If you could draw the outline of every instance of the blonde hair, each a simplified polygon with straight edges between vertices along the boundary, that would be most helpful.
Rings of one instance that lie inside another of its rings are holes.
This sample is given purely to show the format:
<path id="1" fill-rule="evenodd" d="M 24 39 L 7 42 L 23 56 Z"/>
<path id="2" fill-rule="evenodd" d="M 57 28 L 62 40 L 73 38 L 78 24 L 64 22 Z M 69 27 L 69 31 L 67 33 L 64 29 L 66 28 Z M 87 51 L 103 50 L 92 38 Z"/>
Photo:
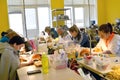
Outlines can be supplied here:
<path id="1" fill-rule="evenodd" d="M 10 31 L 6 36 L 10 39 L 14 37 L 15 36 L 20 36 L 14 31 Z"/>
<path id="2" fill-rule="evenodd" d="M 8 33 L 14 31 L 12 29 L 8 29 L 6 32 Z"/>
<path id="3" fill-rule="evenodd" d="M 50 32 L 51 30 L 50 26 L 48 26 L 45 28 L 45 32 L 48 32 L 46 31 Z"/>

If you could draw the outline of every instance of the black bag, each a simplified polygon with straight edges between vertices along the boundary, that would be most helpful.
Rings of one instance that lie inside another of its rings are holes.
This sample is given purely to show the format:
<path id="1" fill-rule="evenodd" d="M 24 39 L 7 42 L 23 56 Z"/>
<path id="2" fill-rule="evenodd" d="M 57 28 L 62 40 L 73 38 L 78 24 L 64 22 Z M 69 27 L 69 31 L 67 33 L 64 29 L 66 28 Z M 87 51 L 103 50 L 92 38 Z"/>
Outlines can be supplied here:
<path id="1" fill-rule="evenodd" d="M 32 47 L 28 41 L 26 41 L 25 44 L 25 51 L 27 52 L 32 50 Z"/>

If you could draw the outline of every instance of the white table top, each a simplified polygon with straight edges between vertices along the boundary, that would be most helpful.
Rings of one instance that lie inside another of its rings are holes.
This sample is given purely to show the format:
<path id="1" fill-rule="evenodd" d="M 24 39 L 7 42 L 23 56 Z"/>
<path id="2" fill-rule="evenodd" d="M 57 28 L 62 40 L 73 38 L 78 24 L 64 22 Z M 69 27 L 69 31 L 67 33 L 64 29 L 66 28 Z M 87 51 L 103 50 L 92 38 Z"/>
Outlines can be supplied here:
<path id="1" fill-rule="evenodd" d="M 83 60 L 79 60 L 78 63 L 82 65 L 83 67 L 99 75 L 100 76 L 105 78 L 105 74 L 113 70 L 111 68 L 114 64 L 109 65 L 109 68 L 105 70 L 98 70 L 96 67 L 95 63 L 94 63 L 91 65 L 85 64 Z"/>
<path id="2" fill-rule="evenodd" d="M 40 69 L 41 71 L 41 69 L 39 66 L 38 68 L 33 65 L 31 66 L 29 66 L 23 67 L 17 70 L 17 75 L 18 73 L 19 80 L 83 80 L 83 78 L 79 75 L 73 71 L 68 68 L 58 70 L 51 68 L 49 69 L 49 73 L 47 74 L 40 73 L 29 75 L 27 75 L 27 71 L 36 70 Z"/>
<path id="3" fill-rule="evenodd" d="M 82 61 L 79 61 L 77 62 L 81 64 L 85 67 L 89 67 L 87 68 L 95 71 L 101 74 L 105 74 L 111 71 L 111 69 L 110 68 L 106 70 L 98 70 L 96 67 L 95 63 L 94 63 L 91 65 L 86 64 Z"/>

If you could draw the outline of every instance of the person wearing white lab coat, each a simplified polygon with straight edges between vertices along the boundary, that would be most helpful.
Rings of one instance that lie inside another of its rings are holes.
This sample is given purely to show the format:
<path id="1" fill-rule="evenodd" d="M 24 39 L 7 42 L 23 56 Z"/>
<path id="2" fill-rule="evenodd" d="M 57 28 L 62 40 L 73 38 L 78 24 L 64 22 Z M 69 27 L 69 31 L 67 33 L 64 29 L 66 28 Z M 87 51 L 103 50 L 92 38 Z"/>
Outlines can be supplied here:
<path id="1" fill-rule="evenodd" d="M 107 54 L 111 53 L 114 54 L 118 56 L 120 56 L 120 36 L 119 35 L 114 33 L 113 30 L 112 25 L 109 23 L 105 24 L 103 24 L 99 27 L 98 32 L 99 32 L 100 40 L 96 46 L 97 47 L 101 48 L 104 54 L 105 53 L 109 53 Z"/>
<path id="2" fill-rule="evenodd" d="M 120 56 L 120 35 L 114 33 L 113 30 L 112 25 L 109 23 L 105 24 L 103 24 L 99 26 L 98 33 L 100 37 L 100 39 L 96 46 L 92 49 L 92 52 L 99 52 L 105 54 L 115 54 L 116 56 Z M 82 51 L 81 49 L 80 55 L 86 55 L 84 54 L 89 53 L 91 52 L 87 49 L 83 49 Z"/>
<path id="3" fill-rule="evenodd" d="M 59 39 L 60 43 L 63 42 L 68 41 L 72 41 L 70 34 L 66 31 L 68 30 L 66 30 L 62 27 L 58 27 L 60 28 L 57 28 L 57 32 L 59 35 L 59 37 L 60 41 Z"/>

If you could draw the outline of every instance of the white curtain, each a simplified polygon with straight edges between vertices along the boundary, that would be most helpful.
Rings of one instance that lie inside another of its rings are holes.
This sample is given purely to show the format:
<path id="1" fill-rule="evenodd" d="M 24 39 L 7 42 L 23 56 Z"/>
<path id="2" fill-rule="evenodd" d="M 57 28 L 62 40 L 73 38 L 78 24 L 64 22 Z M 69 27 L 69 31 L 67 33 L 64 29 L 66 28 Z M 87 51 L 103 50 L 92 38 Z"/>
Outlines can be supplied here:
<path id="1" fill-rule="evenodd" d="M 64 4 L 67 5 L 85 5 L 86 4 L 87 5 L 88 4 L 88 0 L 64 0 Z M 92 5 L 96 4 L 96 0 L 89 0 L 90 4 Z"/>
<path id="2" fill-rule="evenodd" d="M 22 5 L 23 3 L 23 1 L 24 1 L 26 5 L 35 5 L 48 4 L 48 2 L 49 0 L 8 0 L 8 5 Z"/>
<path id="3" fill-rule="evenodd" d="M 38 6 L 45 5 L 49 5 L 49 0 L 8 0 L 8 8 L 9 6 L 8 12 L 11 13 L 21 13 L 23 11 L 24 7 L 27 8 L 32 7 L 30 6 L 37 8 Z"/>

